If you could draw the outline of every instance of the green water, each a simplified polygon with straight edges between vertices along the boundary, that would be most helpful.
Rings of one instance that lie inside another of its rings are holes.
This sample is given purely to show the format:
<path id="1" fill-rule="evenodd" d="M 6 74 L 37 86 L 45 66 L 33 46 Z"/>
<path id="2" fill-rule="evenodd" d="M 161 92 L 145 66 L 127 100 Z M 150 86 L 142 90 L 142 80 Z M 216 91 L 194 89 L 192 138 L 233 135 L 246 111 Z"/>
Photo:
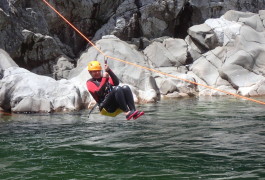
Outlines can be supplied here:
<path id="1" fill-rule="evenodd" d="M 115 180 L 120 179 L 159 179 L 163 180 L 174 179 L 265 179 L 265 116 L 264 112 L 265 106 L 251 102 L 230 98 L 212 98 L 200 99 L 193 98 L 174 101 L 163 101 L 156 104 L 148 104 L 137 106 L 147 113 L 142 119 L 126 121 L 123 115 L 113 119 L 100 116 L 95 112 L 87 119 L 87 111 L 65 114 L 41 115 L 26 115 L 0 116 L 0 180 L 55 179 L 111 179 Z"/>

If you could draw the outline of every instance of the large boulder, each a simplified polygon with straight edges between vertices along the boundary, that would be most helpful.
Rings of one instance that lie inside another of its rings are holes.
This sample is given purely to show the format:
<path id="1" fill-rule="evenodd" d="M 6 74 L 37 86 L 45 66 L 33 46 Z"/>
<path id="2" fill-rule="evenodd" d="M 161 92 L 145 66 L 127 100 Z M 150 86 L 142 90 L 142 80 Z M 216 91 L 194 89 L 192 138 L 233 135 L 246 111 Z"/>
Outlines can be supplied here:
<path id="1" fill-rule="evenodd" d="M 196 25 L 189 28 L 188 33 L 191 38 L 198 44 L 200 44 L 201 47 L 206 50 L 210 50 L 213 49 L 219 45 L 217 39 L 216 35 L 212 29 L 206 24 L 202 24 L 200 25 Z"/>
<path id="2" fill-rule="evenodd" d="M 196 82 L 200 84 L 205 85 L 204 87 L 200 85 L 198 86 L 199 94 L 200 96 L 207 95 L 225 95 L 224 93 L 216 91 L 214 88 L 223 90 L 232 93 L 236 93 L 236 91 L 230 83 L 225 79 L 221 77 L 219 70 L 222 66 L 224 61 L 225 49 L 222 47 L 218 47 L 213 50 L 206 53 L 192 64 L 190 68 L 191 72 L 189 72 L 190 75 L 195 78 Z M 209 89 L 205 86 L 210 86 L 211 87 L 214 89 Z"/>
<path id="3" fill-rule="evenodd" d="M 89 102 L 87 91 L 81 91 L 79 88 L 69 81 L 64 79 L 64 80 L 57 81 L 50 77 L 42 76 L 32 73 L 25 69 L 19 68 L 15 62 L 12 59 L 4 50 L 0 49 L 0 59 L 1 57 L 0 66 L 0 107 L 6 111 L 21 112 L 42 112 L 65 111 L 69 111 L 78 110 L 85 107 Z"/>
<path id="4" fill-rule="evenodd" d="M 19 64 L 23 67 L 24 67 L 33 72 L 39 74 L 52 74 L 56 63 L 56 59 L 64 54 L 57 42 L 51 36 L 43 35 L 39 33 L 36 34 L 32 32 L 27 30 L 23 30 L 22 32 L 24 39 L 23 43 L 21 45 L 20 51 L 21 55 L 20 59 L 21 61 Z"/>
<path id="5" fill-rule="evenodd" d="M 188 63 L 186 63 L 187 57 L 187 45 L 185 41 L 181 39 L 166 38 L 163 42 L 158 42 L 156 41 L 152 43 L 147 47 L 145 49 L 143 52 L 150 62 L 150 64 L 154 66 L 155 67 L 177 67 L 184 66 Z"/>
<path id="6" fill-rule="evenodd" d="M 10 67 L 4 71 L 4 75 L 0 82 L 0 106 L 5 110 L 10 110 L 14 112 L 43 112 L 66 111 L 71 111 L 78 110 L 84 107 L 85 104 L 81 97 L 79 89 L 70 82 L 66 80 L 57 81 L 49 77 L 42 76 L 32 73 L 25 69 L 17 67 Z"/>
<path id="7" fill-rule="evenodd" d="M 231 21 L 226 19 L 225 16 L 223 16 L 217 19 L 209 19 L 205 21 L 205 25 L 206 24 L 210 27 L 217 37 L 218 43 L 221 46 L 225 46 L 229 43 L 230 44 L 232 44 L 236 38 L 237 35 L 239 35 L 240 30 L 242 26 L 242 23 L 234 22 L 236 21 Z M 227 12 L 230 13 L 231 11 Z"/>

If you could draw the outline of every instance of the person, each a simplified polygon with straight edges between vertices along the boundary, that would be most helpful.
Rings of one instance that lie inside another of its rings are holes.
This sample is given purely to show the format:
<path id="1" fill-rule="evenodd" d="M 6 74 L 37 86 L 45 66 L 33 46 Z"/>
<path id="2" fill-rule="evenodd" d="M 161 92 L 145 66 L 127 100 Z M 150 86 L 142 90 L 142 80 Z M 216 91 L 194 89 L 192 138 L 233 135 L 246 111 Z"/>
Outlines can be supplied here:
<path id="1" fill-rule="evenodd" d="M 136 119 L 143 115 L 145 113 L 136 110 L 133 98 L 133 95 L 130 88 L 126 85 L 122 86 L 119 86 L 119 80 L 118 78 L 109 67 L 106 63 L 105 66 L 105 71 L 102 75 L 102 69 L 101 64 L 97 61 L 92 61 L 88 63 L 88 71 L 92 77 L 86 82 L 87 88 L 90 93 L 97 103 L 98 103 L 101 114 L 106 115 L 113 116 L 113 117 L 122 112 L 124 112 L 127 120 Z"/>

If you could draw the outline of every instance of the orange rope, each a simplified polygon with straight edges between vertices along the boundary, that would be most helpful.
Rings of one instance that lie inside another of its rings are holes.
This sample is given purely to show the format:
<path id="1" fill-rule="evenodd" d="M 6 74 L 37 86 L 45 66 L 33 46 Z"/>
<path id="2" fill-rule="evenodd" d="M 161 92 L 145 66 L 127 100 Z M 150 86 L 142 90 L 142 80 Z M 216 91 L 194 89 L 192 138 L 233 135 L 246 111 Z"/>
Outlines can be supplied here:
<path id="1" fill-rule="evenodd" d="M 89 43 L 100 53 L 105 57 L 108 58 L 118 61 L 135 66 L 139 68 L 145 69 L 150 71 L 154 72 L 167 76 L 184 81 L 190 83 L 201 86 L 217 91 L 227 94 L 244 99 L 261 104 L 265 105 L 265 102 L 264 102 L 250 98 L 236 94 L 222 90 L 206 85 L 194 82 L 186 79 L 180 78 L 176 76 L 166 73 L 150 68 L 133 63 L 117 58 L 113 57 L 107 55 L 103 52 L 93 43 L 81 32 L 71 23 L 59 12 L 45 0 L 42 1 L 45 3 L 56 13 L 68 24 Z"/>

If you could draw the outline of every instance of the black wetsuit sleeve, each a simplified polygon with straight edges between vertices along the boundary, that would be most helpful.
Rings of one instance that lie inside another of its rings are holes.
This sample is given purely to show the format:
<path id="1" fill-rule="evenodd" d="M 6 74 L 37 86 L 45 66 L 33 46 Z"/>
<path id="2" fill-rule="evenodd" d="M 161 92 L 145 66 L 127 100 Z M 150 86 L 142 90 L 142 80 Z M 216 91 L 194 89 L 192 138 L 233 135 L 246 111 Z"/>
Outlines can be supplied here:
<path id="1" fill-rule="evenodd" d="M 119 80 L 117 76 L 115 75 L 111 69 L 110 68 L 107 72 L 110 76 L 112 80 L 112 82 L 109 82 L 114 86 L 118 86 L 119 84 Z"/>

